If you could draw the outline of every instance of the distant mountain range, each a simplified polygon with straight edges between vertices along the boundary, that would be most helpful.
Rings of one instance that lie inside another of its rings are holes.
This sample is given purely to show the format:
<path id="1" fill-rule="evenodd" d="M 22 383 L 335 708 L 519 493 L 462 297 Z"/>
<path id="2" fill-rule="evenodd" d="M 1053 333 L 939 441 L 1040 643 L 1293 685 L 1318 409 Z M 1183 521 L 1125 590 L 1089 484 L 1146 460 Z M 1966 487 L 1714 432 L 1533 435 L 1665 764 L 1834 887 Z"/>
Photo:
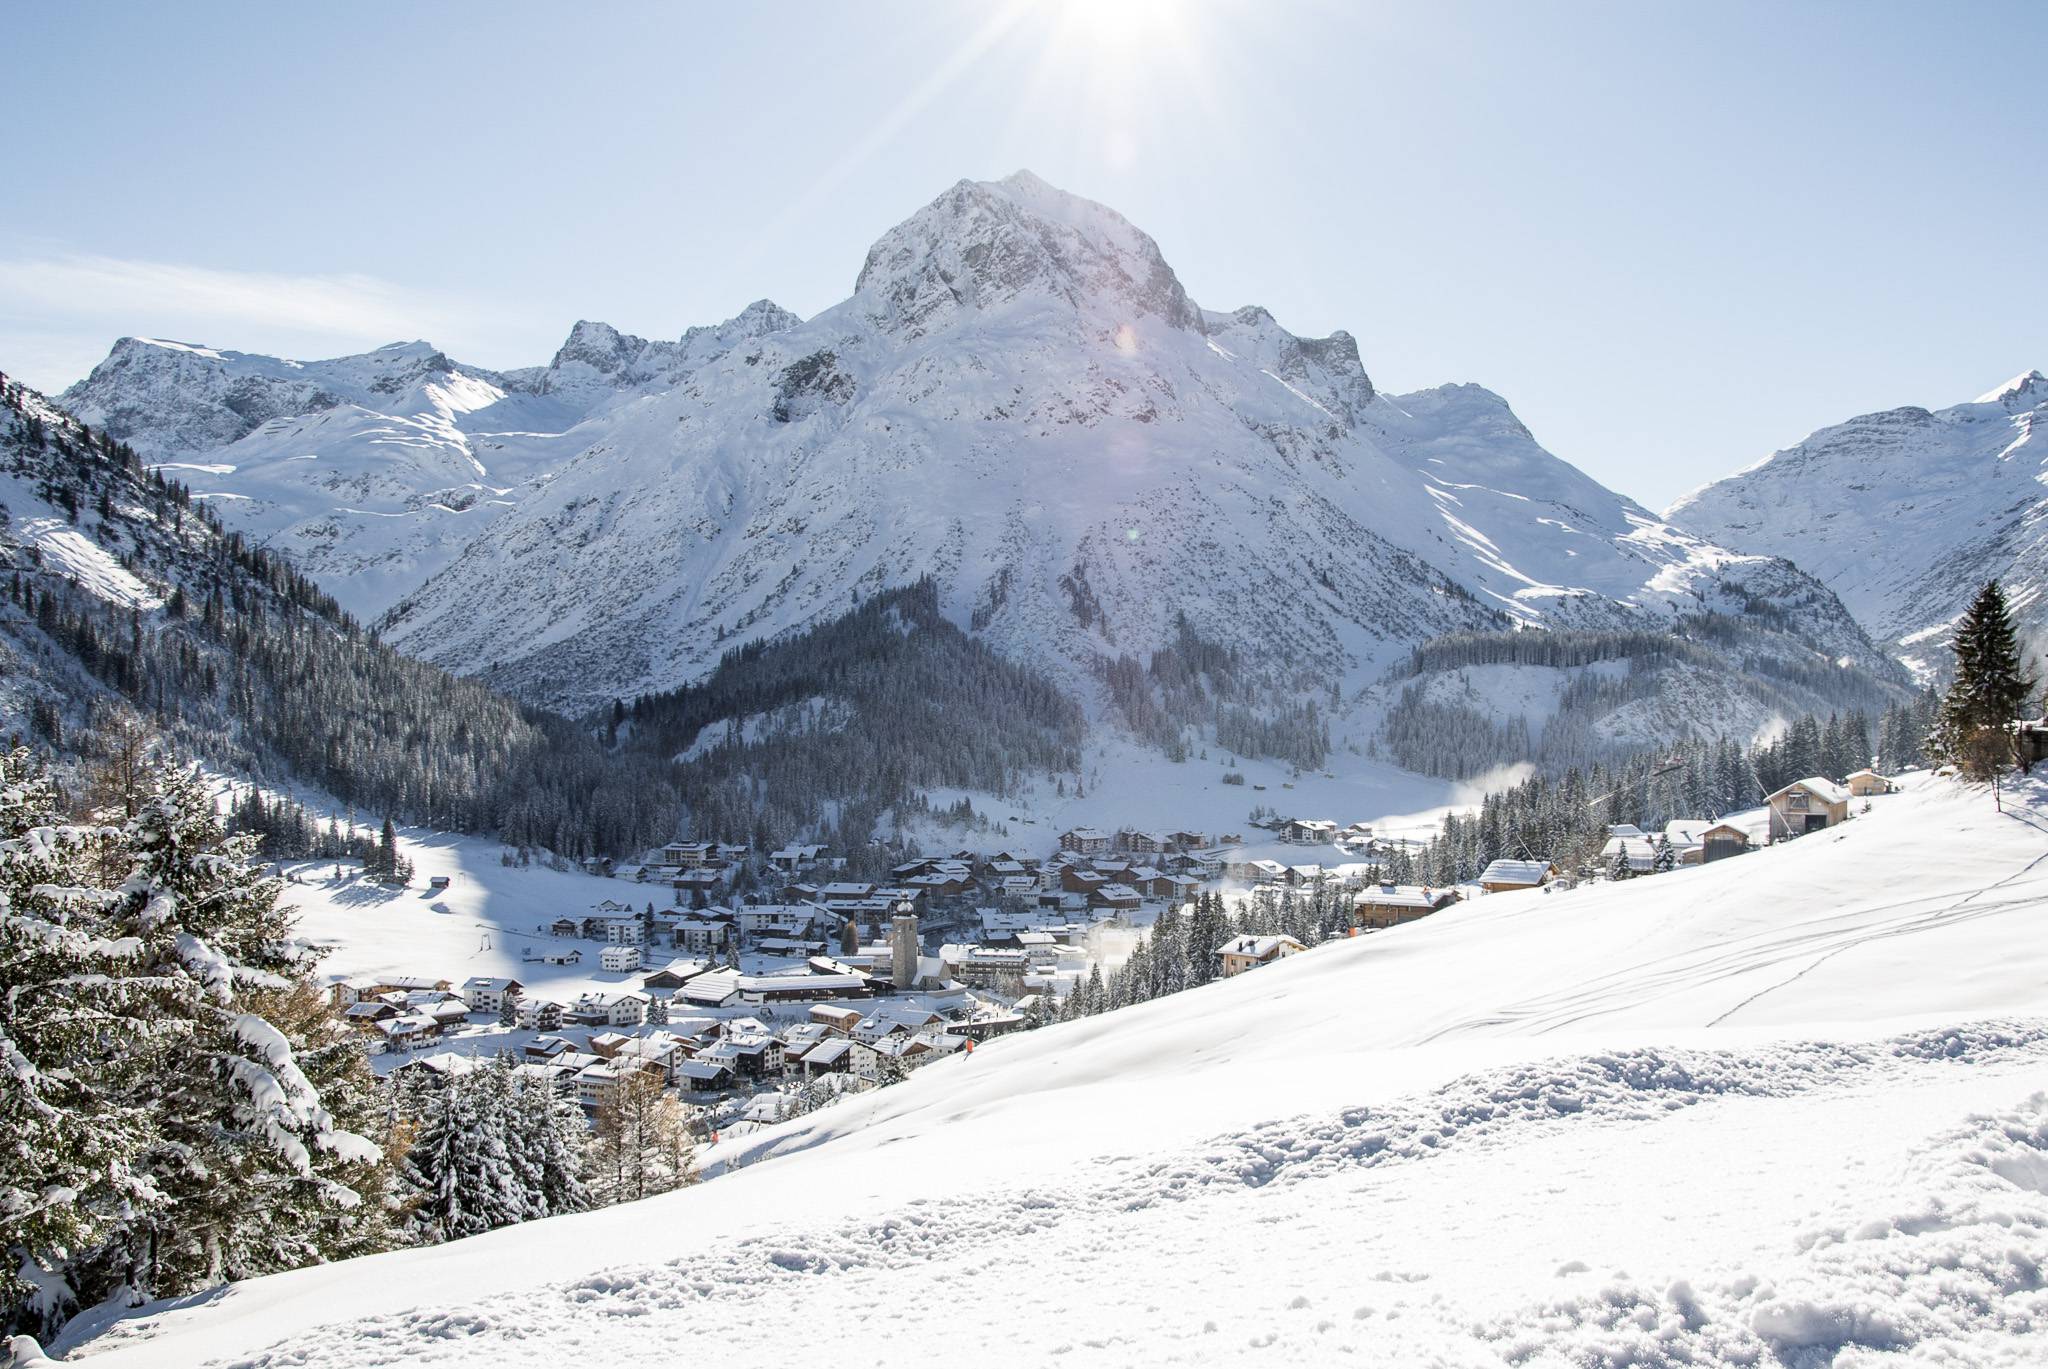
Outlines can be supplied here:
<path id="1" fill-rule="evenodd" d="M 228 524 L 285 553 L 399 648 L 533 701 L 572 711 L 704 679 L 731 645 L 824 624 L 881 589 L 931 580 L 944 615 L 1012 658 L 1031 663 L 1102 711 L 1105 663 L 1173 647 L 1183 629 L 1263 667 L 1274 690 L 1367 701 L 1417 643 L 1447 633 L 1527 629 L 1666 630 L 1710 615 L 1792 629 L 1811 661 L 1888 681 L 1897 673 L 1830 591 L 1765 545 L 1698 535 L 1619 496 L 1544 450 L 1498 395 L 1469 384 L 1389 396 L 1375 389 L 1348 334 L 1301 339 L 1256 306 L 1216 313 L 1191 301 L 1154 241 L 1114 212 L 1023 174 L 955 185 L 874 244 L 846 301 L 805 322 L 763 300 L 728 322 L 658 342 L 579 322 L 549 365 L 500 374 L 457 363 L 423 342 L 308 364 L 162 341 L 128 339 L 61 400 L 187 482 Z M 1758 718 L 1703 718 L 1709 731 Z"/>
<path id="2" fill-rule="evenodd" d="M 1862 416 L 1819 431 L 1753 466 L 1679 499 L 1666 516 L 1729 546 L 1788 558 L 1829 586 L 1876 639 L 1925 678 L 1946 671 L 1948 631 L 1986 579 L 2001 578 L 2028 627 L 2038 636 L 2048 622 L 2048 379 L 2035 369 L 1967 403 L 1933 411 L 1911 406 Z"/>

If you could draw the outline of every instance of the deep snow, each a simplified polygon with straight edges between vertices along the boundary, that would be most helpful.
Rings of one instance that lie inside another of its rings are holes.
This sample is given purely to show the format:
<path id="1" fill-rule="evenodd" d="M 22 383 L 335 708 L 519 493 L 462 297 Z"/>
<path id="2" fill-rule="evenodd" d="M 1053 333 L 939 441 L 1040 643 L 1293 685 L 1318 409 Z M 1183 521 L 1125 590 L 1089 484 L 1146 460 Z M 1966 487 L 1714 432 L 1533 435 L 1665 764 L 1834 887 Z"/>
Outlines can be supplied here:
<path id="1" fill-rule="evenodd" d="M 1996 814 L 1988 794 L 1922 777 L 1843 829 L 1708 867 L 1576 891 L 1497 896 L 1142 1007 L 991 1044 L 923 1070 L 906 1083 L 719 1148 L 709 1166 L 747 1165 L 688 1193 L 414 1252 L 277 1276 L 129 1318 L 76 1353 L 112 1365 L 616 1364 L 689 1356 L 751 1361 L 900 1364 L 942 1358 L 1037 1363 L 1755 1364 L 2038 1363 L 2048 1328 L 2048 941 L 2039 927 L 2048 886 L 2048 785 L 2028 786 Z"/>

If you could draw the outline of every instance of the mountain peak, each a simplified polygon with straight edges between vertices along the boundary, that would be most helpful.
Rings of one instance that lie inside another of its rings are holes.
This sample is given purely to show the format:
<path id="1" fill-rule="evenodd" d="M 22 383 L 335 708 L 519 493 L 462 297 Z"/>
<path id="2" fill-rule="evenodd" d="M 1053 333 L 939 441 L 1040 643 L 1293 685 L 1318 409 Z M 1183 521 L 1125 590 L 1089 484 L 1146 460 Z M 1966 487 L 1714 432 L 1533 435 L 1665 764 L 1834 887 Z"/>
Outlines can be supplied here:
<path id="1" fill-rule="evenodd" d="M 1977 397 L 1975 403 L 2002 403 L 2017 398 L 2033 399 L 2037 402 L 2048 397 L 2048 378 L 2040 369 L 2033 369 L 2015 376 L 2001 385 Z"/>
<path id="2" fill-rule="evenodd" d="M 880 327 L 910 338 L 923 336 L 964 315 L 988 314 L 1031 300 L 1058 302 L 1109 327 L 1151 316 L 1173 327 L 1200 331 L 1200 316 L 1153 240 L 1109 208 L 1057 188 L 1024 170 L 994 182 L 962 180 L 881 238 L 869 252 L 855 287 Z"/>

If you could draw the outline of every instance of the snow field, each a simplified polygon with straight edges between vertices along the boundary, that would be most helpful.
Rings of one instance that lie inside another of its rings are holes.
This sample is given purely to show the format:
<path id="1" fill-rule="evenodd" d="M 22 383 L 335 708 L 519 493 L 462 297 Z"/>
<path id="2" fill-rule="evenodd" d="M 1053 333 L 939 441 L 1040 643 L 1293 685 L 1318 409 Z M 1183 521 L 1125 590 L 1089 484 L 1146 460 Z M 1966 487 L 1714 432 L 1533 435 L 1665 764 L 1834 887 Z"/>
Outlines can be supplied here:
<path id="1" fill-rule="evenodd" d="M 692 1347 L 744 1359 L 902 1364 L 936 1355 L 1056 1364 L 1817 1365 L 2037 1363 L 2048 1323 L 2041 1274 L 2048 1255 L 2048 939 L 2040 936 L 2047 785 L 2022 786 L 1997 814 L 1985 793 L 1923 778 L 1840 830 L 1702 868 L 1566 893 L 1499 895 L 1133 1009 L 993 1042 L 884 1089 L 710 1149 L 711 1183 L 672 1197 L 239 1285 L 194 1306 L 144 1309 L 76 1350 L 111 1366 L 633 1363 Z"/>

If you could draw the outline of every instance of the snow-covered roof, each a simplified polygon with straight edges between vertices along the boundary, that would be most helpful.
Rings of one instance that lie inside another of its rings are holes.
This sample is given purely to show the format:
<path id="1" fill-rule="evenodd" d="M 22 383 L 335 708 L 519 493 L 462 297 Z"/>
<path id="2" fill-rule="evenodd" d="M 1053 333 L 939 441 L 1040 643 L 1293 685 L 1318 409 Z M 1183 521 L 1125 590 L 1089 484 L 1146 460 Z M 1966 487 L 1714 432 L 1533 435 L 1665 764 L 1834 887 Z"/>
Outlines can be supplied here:
<path id="1" fill-rule="evenodd" d="M 1358 904 L 1370 903 L 1383 906 L 1432 908 L 1453 895 L 1450 890 L 1421 886 L 1369 885 L 1357 895 Z"/>
<path id="2" fill-rule="evenodd" d="M 1302 943 L 1288 934 L 1235 937 L 1216 949 L 1217 955 L 1229 954 L 1264 959 L 1287 947 L 1298 951 L 1307 949 Z"/>
<path id="3" fill-rule="evenodd" d="M 1770 795 L 1767 801 L 1772 802 L 1796 789 L 1804 790 L 1825 804 L 1846 803 L 1850 797 L 1846 789 L 1823 777 L 1811 776 L 1791 783 Z"/>
<path id="4" fill-rule="evenodd" d="M 1489 864 L 1480 876 L 1480 883 L 1496 883 L 1536 885 L 1541 883 L 1551 867 L 1549 860 L 1521 860 L 1499 859 Z"/>

